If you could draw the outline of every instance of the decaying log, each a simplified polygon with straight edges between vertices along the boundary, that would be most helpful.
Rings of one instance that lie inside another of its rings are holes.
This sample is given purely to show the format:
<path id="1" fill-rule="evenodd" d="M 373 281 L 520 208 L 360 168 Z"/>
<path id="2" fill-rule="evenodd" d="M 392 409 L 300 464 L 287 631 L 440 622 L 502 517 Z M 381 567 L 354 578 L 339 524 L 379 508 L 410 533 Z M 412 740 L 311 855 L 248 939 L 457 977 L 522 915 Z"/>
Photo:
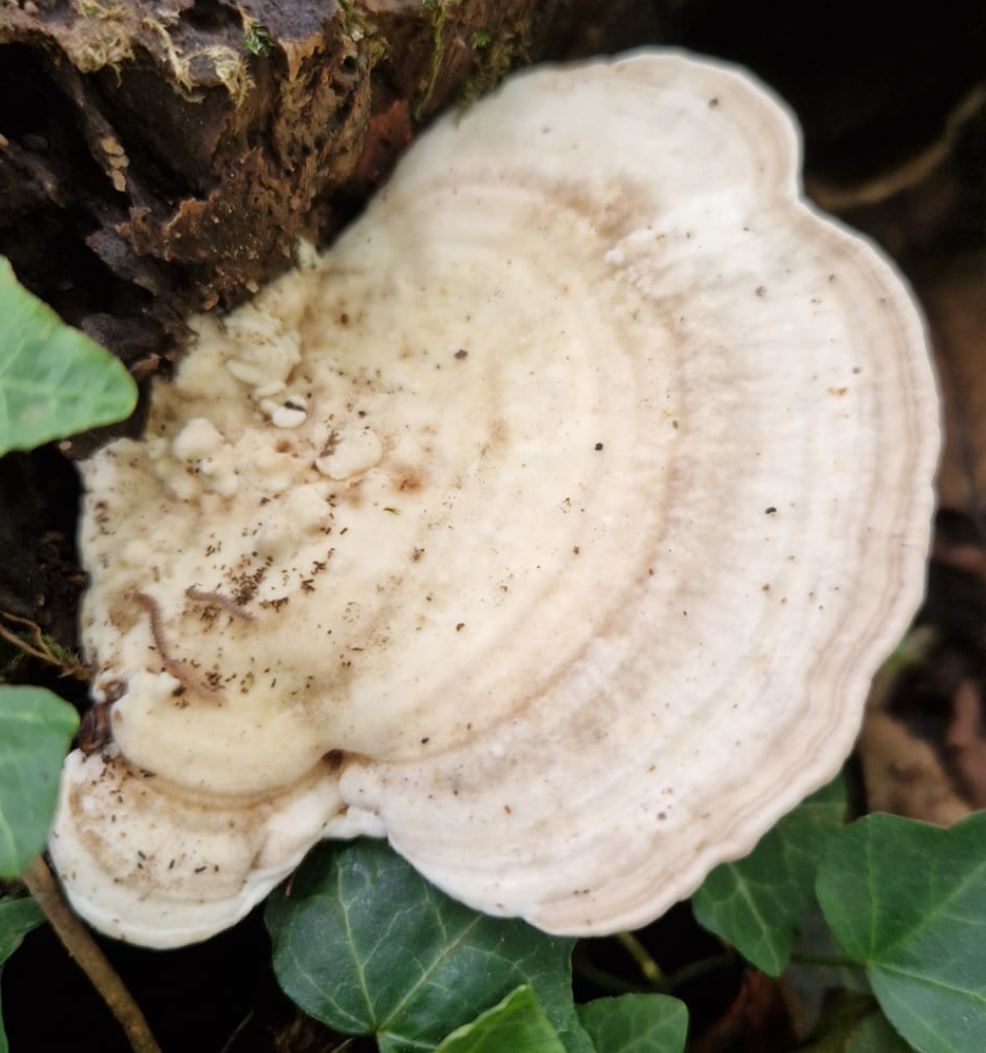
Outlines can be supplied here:
<path id="1" fill-rule="evenodd" d="M 416 128 L 439 108 L 490 88 L 512 65 L 541 53 L 558 0 L 294 0 L 28 0 L 0 3 L 0 95 L 5 101 L 0 134 L 0 251 L 11 259 L 20 278 L 70 321 L 82 326 L 140 372 L 153 371 L 178 336 L 188 311 L 231 306 L 287 265 L 300 234 L 320 241 L 336 230 L 383 177 Z"/>

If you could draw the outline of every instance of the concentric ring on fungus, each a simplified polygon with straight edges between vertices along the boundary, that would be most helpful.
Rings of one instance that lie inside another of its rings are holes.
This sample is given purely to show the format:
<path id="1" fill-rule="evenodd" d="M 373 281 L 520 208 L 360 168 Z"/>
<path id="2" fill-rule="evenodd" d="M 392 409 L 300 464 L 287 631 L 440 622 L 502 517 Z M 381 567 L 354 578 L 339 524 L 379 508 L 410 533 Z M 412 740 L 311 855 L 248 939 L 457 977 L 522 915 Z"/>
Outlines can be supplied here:
<path id="1" fill-rule="evenodd" d="M 605 62 L 524 72 L 465 114 L 446 117 L 420 139 L 364 215 L 341 238 L 227 317 L 193 319 L 197 339 L 172 384 L 157 383 L 144 439 L 111 443 L 83 466 L 87 490 L 81 546 L 92 579 L 82 615 L 86 654 L 98 667 L 94 696 L 114 684 L 111 747 L 68 759 L 51 851 L 75 908 L 108 934 L 159 947 L 202 939 L 244 915 L 320 838 L 378 834 L 450 895 L 491 913 L 518 915 L 551 932 L 595 934 L 642 925 L 691 892 L 714 865 L 744 853 L 785 812 L 836 772 L 854 742 L 870 677 L 904 630 L 921 597 L 938 439 L 937 401 L 921 319 L 900 277 L 870 245 L 800 201 L 798 133 L 783 106 L 739 71 L 672 53 L 650 52 Z"/>

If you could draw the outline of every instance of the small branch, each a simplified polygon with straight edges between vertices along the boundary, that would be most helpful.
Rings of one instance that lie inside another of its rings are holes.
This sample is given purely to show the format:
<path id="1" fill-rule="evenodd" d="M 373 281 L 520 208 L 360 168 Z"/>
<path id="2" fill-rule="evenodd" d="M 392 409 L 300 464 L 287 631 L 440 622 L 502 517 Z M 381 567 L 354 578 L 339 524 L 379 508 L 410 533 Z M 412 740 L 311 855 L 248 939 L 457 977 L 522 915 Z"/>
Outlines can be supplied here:
<path id="1" fill-rule="evenodd" d="M 0 637 L 25 654 L 46 664 L 52 665 L 59 669 L 61 676 L 70 676 L 83 681 L 90 681 L 92 672 L 73 655 L 56 645 L 49 644 L 37 623 L 2 610 L 0 615 L 12 624 L 21 626 L 30 631 L 34 641 L 33 646 L 20 636 L 0 624 Z"/>
<path id="2" fill-rule="evenodd" d="M 154 1038 L 142 1013 L 118 975 L 81 921 L 72 913 L 46 863 L 39 855 L 23 876 L 24 883 L 40 907 L 68 952 L 89 979 L 121 1025 L 128 1038 L 134 1053 L 161 1053 L 161 1049 Z"/>
<path id="3" fill-rule="evenodd" d="M 573 968 L 580 978 L 611 994 L 641 993 L 645 994 L 653 993 L 653 986 L 647 986 L 631 983 L 623 980 L 596 966 L 591 960 L 583 947 L 577 946 L 573 955 Z"/>
<path id="4" fill-rule="evenodd" d="M 648 983 L 657 984 L 663 979 L 663 973 L 657 963 L 639 939 L 631 933 L 627 932 L 616 933 L 617 940 L 634 960 Z"/>
<path id="5" fill-rule="evenodd" d="M 249 1024 L 255 1015 L 256 1009 L 252 1007 L 238 1024 L 220 1051 L 220 1053 L 228 1053 L 233 1047 L 239 1036 Z"/>
<path id="6" fill-rule="evenodd" d="M 58 664 L 51 659 L 48 655 L 34 648 L 20 637 L 6 629 L 3 625 L 0 625 L 0 637 L 24 653 L 40 661 L 51 664 Z"/>
<path id="7" fill-rule="evenodd" d="M 730 949 L 720 954 L 692 962 L 673 973 L 663 978 L 656 986 L 664 993 L 670 993 L 684 984 L 708 974 L 731 966 L 738 961 L 735 951 Z"/>
<path id="8" fill-rule="evenodd" d="M 956 139 L 965 125 L 976 117 L 986 103 L 986 89 L 979 83 L 963 98 L 947 117 L 944 134 L 927 148 L 897 168 L 851 187 L 843 188 L 821 180 L 808 180 L 808 192 L 821 207 L 829 211 L 842 212 L 857 208 L 878 205 L 903 192 L 908 191 L 922 183 L 953 153 Z"/>
<path id="9" fill-rule="evenodd" d="M 792 964 L 821 968 L 840 968 L 856 970 L 865 969 L 864 965 L 844 957 L 836 956 L 823 956 L 794 953 L 791 957 Z"/>

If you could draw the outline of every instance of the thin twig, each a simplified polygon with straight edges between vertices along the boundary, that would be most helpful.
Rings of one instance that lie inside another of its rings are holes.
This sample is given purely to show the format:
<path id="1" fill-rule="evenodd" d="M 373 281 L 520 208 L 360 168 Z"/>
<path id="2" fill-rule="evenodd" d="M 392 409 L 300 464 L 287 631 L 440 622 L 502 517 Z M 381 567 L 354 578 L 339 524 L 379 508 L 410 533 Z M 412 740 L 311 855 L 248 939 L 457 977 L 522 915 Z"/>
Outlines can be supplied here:
<path id="1" fill-rule="evenodd" d="M 819 180 L 809 180 L 807 189 L 812 198 L 827 211 L 842 212 L 856 208 L 881 204 L 900 193 L 912 189 L 924 181 L 953 153 L 956 139 L 964 126 L 976 116 L 986 103 L 986 89 L 979 83 L 964 97 L 947 117 L 944 133 L 937 141 L 892 171 L 882 174 L 855 186 L 844 188 Z"/>
<path id="2" fill-rule="evenodd" d="M 6 629 L 1 623 L 0 626 L 0 637 L 24 653 L 45 663 L 60 665 L 50 656 L 38 650 L 33 647 L 20 637 Z"/>
<path id="3" fill-rule="evenodd" d="M 639 939 L 631 933 L 627 932 L 616 933 L 617 939 L 630 956 L 634 959 L 645 979 L 650 983 L 655 984 L 660 982 L 663 977 L 663 973 L 657 963 Z"/>
<path id="4" fill-rule="evenodd" d="M 24 883 L 45 915 L 68 952 L 89 979 L 121 1025 L 135 1053 L 161 1053 L 161 1049 L 154 1038 L 140 1009 L 116 972 L 84 926 L 69 908 L 51 872 L 40 855 L 34 861 L 23 876 Z"/>
<path id="5" fill-rule="evenodd" d="M 731 949 L 718 954 L 692 962 L 673 973 L 664 977 L 657 986 L 664 993 L 672 992 L 684 984 L 699 978 L 705 975 L 731 966 L 738 961 L 736 952 Z"/>
<path id="6" fill-rule="evenodd" d="M 220 1051 L 220 1053 L 229 1053 L 239 1036 L 249 1024 L 255 1014 L 256 1010 L 255 1007 L 250 1009 L 240 1022 L 239 1022 L 230 1036 Z"/>
<path id="7" fill-rule="evenodd" d="M 574 971 L 583 979 L 612 994 L 641 993 L 653 993 L 653 985 L 641 985 L 626 981 L 605 971 L 593 963 L 583 946 L 577 946 L 572 958 Z"/>
<path id="8" fill-rule="evenodd" d="M 45 639 L 43 632 L 35 622 L 2 610 L 0 615 L 12 624 L 19 625 L 29 630 L 34 640 L 33 646 L 22 637 L 10 631 L 0 624 L 0 637 L 15 647 L 23 653 L 40 661 L 58 668 L 61 676 L 71 676 L 80 680 L 87 681 L 91 679 L 91 671 L 73 655 L 66 651 L 62 657 Z"/>
<path id="9" fill-rule="evenodd" d="M 858 970 L 865 968 L 862 964 L 843 957 L 837 956 L 810 955 L 795 953 L 791 955 L 791 963 L 804 966 L 826 968 L 838 968 Z"/>
<path id="10" fill-rule="evenodd" d="M 4 611 L 3 617 L 14 624 L 20 625 L 30 630 L 35 642 L 35 646 L 42 650 L 46 650 L 42 632 L 39 625 L 27 618 Z"/>

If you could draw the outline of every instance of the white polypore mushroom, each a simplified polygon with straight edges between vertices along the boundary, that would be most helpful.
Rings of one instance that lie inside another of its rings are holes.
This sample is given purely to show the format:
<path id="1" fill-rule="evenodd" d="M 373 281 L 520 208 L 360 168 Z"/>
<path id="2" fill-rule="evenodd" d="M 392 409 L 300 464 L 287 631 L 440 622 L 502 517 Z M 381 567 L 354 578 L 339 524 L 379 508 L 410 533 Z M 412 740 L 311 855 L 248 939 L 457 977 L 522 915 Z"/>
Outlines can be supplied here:
<path id="1" fill-rule="evenodd" d="M 316 263 L 284 277 L 227 320 L 196 319 L 197 342 L 172 385 L 156 385 L 145 440 L 114 442 L 87 463 L 82 553 L 93 580 L 82 611 L 86 653 L 99 666 L 95 697 L 112 699 L 112 754 L 68 762 L 52 851 L 73 902 L 94 924 L 122 937 L 164 946 L 207 935 L 242 915 L 320 837 L 381 833 L 423 873 L 460 900 L 561 933 L 599 933 L 643 924 L 692 890 L 715 864 L 746 852 L 777 818 L 838 771 L 856 733 L 870 676 L 904 629 L 922 594 L 938 433 L 936 398 L 921 321 L 899 276 L 869 244 L 814 214 L 798 197 L 798 134 L 779 103 L 739 72 L 675 54 L 644 53 L 619 61 L 529 72 L 424 136 L 362 218 Z M 194 859 L 203 854 L 200 809 L 263 816 L 225 838 L 233 875 L 148 884 L 108 830 L 102 779 L 115 779 L 125 812 Z M 122 769 L 154 772 L 155 779 L 116 779 Z"/>
<path id="2" fill-rule="evenodd" d="M 222 797 L 174 786 L 114 755 L 83 757 L 77 750 L 66 761 L 64 809 L 72 812 L 73 822 L 56 827 L 50 844 L 63 880 L 90 922 L 106 933 L 151 946 L 173 946 L 203 939 L 234 923 L 294 869 L 315 840 L 324 835 L 327 822 L 340 812 L 339 788 L 327 768 L 318 768 L 280 795 L 262 794 Z"/>

